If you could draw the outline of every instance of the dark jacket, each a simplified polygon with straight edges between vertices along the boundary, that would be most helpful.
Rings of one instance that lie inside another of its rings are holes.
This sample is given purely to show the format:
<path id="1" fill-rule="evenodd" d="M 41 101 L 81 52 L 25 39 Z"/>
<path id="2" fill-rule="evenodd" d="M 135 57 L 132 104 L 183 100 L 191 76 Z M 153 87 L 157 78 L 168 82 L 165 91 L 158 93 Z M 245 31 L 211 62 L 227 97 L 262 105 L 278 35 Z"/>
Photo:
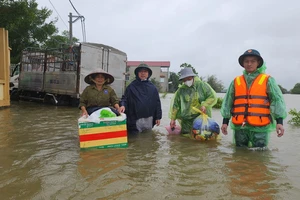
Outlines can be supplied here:
<path id="1" fill-rule="evenodd" d="M 131 85 L 126 88 L 125 93 L 122 98 L 120 104 L 121 106 L 125 106 L 125 113 L 127 116 L 127 125 L 128 131 L 135 130 L 136 128 L 136 121 L 141 118 L 147 118 L 151 116 L 153 117 L 153 126 L 155 125 L 155 121 L 162 119 L 162 112 L 160 99 L 158 91 L 156 87 L 150 81 L 146 80 L 147 81 L 142 81 L 138 78 L 129 84 Z"/>

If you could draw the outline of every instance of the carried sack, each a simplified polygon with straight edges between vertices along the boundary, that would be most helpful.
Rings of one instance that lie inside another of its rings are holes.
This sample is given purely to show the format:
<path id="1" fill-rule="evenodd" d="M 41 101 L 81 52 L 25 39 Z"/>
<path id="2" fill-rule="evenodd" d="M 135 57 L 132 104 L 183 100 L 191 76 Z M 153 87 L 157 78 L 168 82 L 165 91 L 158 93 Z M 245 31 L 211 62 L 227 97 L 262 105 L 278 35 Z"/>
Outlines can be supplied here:
<path id="1" fill-rule="evenodd" d="M 220 128 L 216 121 L 209 117 L 209 116 L 198 109 L 193 107 L 194 110 L 196 110 L 201 113 L 193 122 L 193 126 L 191 136 L 192 138 L 197 140 L 204 141 L 220 139 L 220 134 L 219 136 L 220 130 Z"/>
<path id="2" fill-rule="evenodd" d="M 181 132 L 181 127 L 178 125 L 176 125 L 175 128 L 171 128 L 171 126 L 167 126 L 165 127 L 168 132 L 169 135 L 179 135 Z"/>

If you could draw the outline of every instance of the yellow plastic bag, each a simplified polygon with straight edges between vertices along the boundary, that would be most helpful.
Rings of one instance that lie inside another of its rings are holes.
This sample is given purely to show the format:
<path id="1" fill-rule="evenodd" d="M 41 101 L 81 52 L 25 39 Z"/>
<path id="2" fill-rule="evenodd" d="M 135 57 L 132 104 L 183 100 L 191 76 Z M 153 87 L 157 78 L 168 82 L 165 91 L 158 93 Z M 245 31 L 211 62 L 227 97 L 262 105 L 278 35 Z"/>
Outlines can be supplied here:
<path id="1" fill-rule="evenodd" d="M 193 122 L 193 127 L 191 135 L 191 139 L 192 138 L 196 140 L 205 141 L 212 140 L 216 140 L 221 138 L 220 133 L 220 128 L 218 124 L 212 118 L 208 117 L 209 116 L 198 109 L 194 107 L 193 108 L 193 109 L 201 113 Z"/>

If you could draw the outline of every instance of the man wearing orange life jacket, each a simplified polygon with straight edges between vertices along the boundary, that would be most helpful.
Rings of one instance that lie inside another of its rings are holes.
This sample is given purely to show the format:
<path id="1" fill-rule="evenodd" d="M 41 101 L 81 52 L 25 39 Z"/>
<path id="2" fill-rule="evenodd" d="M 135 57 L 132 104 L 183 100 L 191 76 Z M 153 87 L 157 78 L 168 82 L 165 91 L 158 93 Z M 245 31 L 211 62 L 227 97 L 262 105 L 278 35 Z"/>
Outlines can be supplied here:
<path id="1" fill-rule="evenodd" d="M 246 146 L 250 148 L 255 147 L 266 147 L 268 144 L 269 136 L 272 131 L 276 129 L 278 137 L 280 137 L 284 134 L 283 119 L 287 116 L 286 107 L 282 93 L 274 78 L 267 74 L 265 74 L 266 67 L 263 59 L 258 51 L 254 49 L 249 49 L 243 54 L 238 59 L 240 65 L 245 69 L 242 75 L 237 77 L 232 81 L 224 98 L 221 109 L 221 113 L 223 117 L 223 123 L 221 129 L 224 135 L 227 135 L 227 128 L 231 117 L 231 128 L 233 129 L 234 139 L 236 146 Z"/>

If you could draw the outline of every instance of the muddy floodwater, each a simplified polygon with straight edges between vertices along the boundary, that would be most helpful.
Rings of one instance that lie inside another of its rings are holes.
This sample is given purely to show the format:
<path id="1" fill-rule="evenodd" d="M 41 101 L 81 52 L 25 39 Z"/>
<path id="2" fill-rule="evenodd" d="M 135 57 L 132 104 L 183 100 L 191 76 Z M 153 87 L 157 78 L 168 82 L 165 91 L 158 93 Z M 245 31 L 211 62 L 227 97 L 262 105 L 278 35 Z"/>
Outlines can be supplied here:
<path id="1" fill-rule="evenodd" d="M 161 125 L 148 132 L 128 137 L 128 148 L 122 149 L 100 149 L 85 151 L 80 150 L 79 145 L 77 120 L 80 115 L 79 109 L 72 107 L 58 107 L 31 102 L 12 102 L 10 107 L 0 109 L 0 200 L 41 200 L 56 199 L 60 200 L 69 199 L 79 200 L 84 199 L 89 200 L 112 199 L 148 200 L 172 199 L 184 200 L 195 199 L 249 200 L 256 199 L 283 199 L 296 200 L 300 199 L 300 128 L 287 124 L 288 119 L 284 121 L 285 135 L 279 139 L 274 132 L 271 137 L 268 151 L 250 151 L 246 149 L 235 148 L 232 144 L 232 131 L 218 142 L 202 142 L 196 141 L 176 135 L 168 136 L 165 127 L 170 121 L 168 117 L 169 106 L 172 94 L 168 94 L 165 98 L 161 98 L 163 109 L 163 117 Z M 284 95 L 288 111 L 292 108 L 300 109 L 300 96 L 294 95 Z M 219 110 L 213 110 L 213 117 L 219 124 L 223 121 Z M 221 97 L 225 94 L 217 94 Z"/>

